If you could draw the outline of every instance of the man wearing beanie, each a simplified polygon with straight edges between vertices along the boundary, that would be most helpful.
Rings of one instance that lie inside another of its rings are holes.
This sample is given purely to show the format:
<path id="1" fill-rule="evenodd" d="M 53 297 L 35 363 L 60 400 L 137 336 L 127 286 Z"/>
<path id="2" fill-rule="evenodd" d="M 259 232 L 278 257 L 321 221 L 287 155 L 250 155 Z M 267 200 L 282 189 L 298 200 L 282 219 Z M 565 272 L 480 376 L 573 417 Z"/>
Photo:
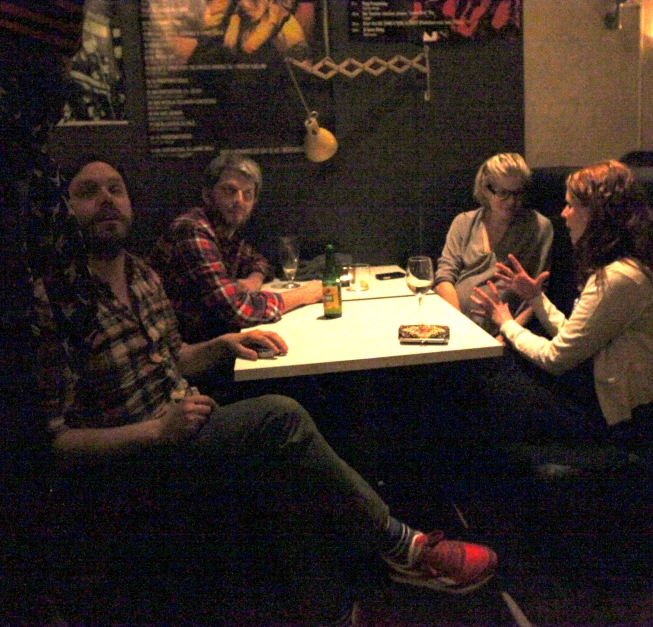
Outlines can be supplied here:
<path id="1" fill-rule="evenodd" d="M 31 400 L 24 395 L 35 386 L 27 384 L 33 376 L 32 325 L 35 321 L 35 293 L 49 304 L 66 337 L 89 304 L 83 297 L 83 284 L 88 274 L 79 239 L 77 223 L 64 199 L 57 164 L 47 155 L 46 145 L 51 127 L 59 120 L 67 95 L 68 77 L 65 64 L 75 52 L 81 39 L 83 12 L 83 0 L 56 0 L 49 2 L 29 0 L 11 2 L 0 1 L 0 208 L 3 224 L 0 240 L 2 264 L 0 272 L 0 338 L 2 347 L 0 369 L 2 396 L 9 404 L 2 406 L 3 443 L 21 445 L 16 426 L 27 429 L 36 423 L 29 407 Z M 57 293 L 47 289 L 57 281 Z"/>
<path id="2" fill-rule="evenodd" d="M 7 1 L 1 0 L 0 5 L 0 32 L 4 38 L 8 33 L 24 36 L 33 42 L 42 42 L 50 46 L 55 53 L 67 56 L 73 56 L 80 45 L 84 0 L 21 0 Z"/>
<path id="3" fill-rule="evenodd" d="M 38 303 L 48 306 L 52 320 L 56 318 L 65 343 L 72 338 L 71 330 L 85 317 L 91 302 L 84 297 L 88 274 L 76 223 L 64 199 L 57 166 L 48 156 L 45 149 L 50 129 L 59 119 L 67 94 L 66 64 L 76 51 L 81 40 L 84 0 L 1 0 L 0 5 L 0 214 L 3 218 L 0 233 L 0 453 L 0 506 L 5 512 L 0 534 L 4 546 L 0 546 L 0 563 L 6 564 L 1 605 L 7 624 L 22 624 L 23 619 L 35 618 L 40 611 L 30 572 L 23 567 L 32 557 L 33 546 L 24 540 L 29 537 L 29 526 L 22 502 L 28 489 L 34 489 L 34 470 L 43 468 L 45 448 L 40 419 L 35 411 L 37 388 L 36 347 L 34 333 Z M 37 622 L 50 620 L 41 615 Z"/>

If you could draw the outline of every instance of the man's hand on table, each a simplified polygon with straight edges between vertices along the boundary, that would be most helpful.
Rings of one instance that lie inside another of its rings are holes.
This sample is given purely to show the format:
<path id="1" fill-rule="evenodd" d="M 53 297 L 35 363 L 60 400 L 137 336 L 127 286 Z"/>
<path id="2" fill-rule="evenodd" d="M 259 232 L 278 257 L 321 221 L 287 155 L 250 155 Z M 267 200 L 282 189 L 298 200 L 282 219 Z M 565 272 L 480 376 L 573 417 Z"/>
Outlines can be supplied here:
<path id="1" fill-rule="evenodd" d="M 284 302 L 286 312 L 301 306 L 317 303 L 322 301 L 323 297 L 322 283 L 318 280 L 312 280 L 298 288 L 289 290 L 280 294 Z"/>
<path id="2" fill-rule="evenodd" d="M 235 357 L 256 361 L 259 357 L 256 351 L 256 347 L 263 348 L 268 348 L 273 352 L 274 356 L 284 355 L 288 352 L 288 347 L 285 342 L 277 333 L 258 329 L 236 333 L 231 333 L 220 336 L 220 339 Z"/>

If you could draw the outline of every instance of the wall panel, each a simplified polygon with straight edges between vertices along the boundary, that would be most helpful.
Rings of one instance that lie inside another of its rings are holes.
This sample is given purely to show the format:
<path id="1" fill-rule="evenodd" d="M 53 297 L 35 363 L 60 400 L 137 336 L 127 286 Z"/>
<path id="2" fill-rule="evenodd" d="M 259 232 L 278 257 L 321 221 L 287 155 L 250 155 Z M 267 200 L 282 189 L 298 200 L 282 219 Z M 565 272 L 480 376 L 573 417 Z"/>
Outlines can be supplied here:
<path id="1" fill-rule="evenodd" d="M 498 151 L 524 151 L 522 44 L 495 41 L 431 47 L 433 93 L 430 104 L 424 101 L 425 77 L 411 70 L 402 75 L 387 73 L 377 78 L 362 76 L 353 80 L 340 76 L 332 80 L 334 125 L 341 149 L 331 161 L 313 165 L 298 155 L 258 157 L 264 170 L 265 190 L 251 227 L 252 237 L 268 241 L 277 233 L 297 228 L 315 243 L 333 239 L 345 250 L 356 253 L 362 260 L 404 262 L 407 255 L 432 241 L 433 220 L 437 226 L 437 246 L 442 238 L 442 226 L 437 220 L 440 203 L 444 203 L 444 220 L 449 221 L 451 212 L 465 207 L 449 206 L 446 199 L 433 197 L 433 181 L 455 175 L 456 170 L 475 168 L 488 156 Z M 65 163 L 77 159 L 81 153 L 94 152 L 126 166 L 137 212 L 142 207 L 148 217 L 188 206 L 198 199 L 198 187 L 205 160 L 155 161 L 148 155 L 137 1 L 120 2 L 124 17 L 125 64 L 128 72 L 128 111 L 131 123 L 125 128 L 61 128 L 55 133 L 52 150 Z M 345 2 L 330 2 L 331 56 L 339 62 L 351 56 L 363 61 L 374 55 L 387 59 L 399 53 L 412 58 L 421 52 L 421 46 L 357 43 L 348 42 Z"/>

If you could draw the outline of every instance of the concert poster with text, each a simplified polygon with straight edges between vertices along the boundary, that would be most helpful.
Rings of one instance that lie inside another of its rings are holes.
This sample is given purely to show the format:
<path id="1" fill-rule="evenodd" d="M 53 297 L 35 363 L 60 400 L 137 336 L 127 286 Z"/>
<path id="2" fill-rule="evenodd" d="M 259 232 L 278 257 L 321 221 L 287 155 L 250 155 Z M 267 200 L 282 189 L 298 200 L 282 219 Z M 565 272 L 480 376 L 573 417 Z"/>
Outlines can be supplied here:
<path id="1" fill-rule="evenodd" d="M 300 152 L 305 130 L 306 113 L 287 66 L 286 58 L 308 60 L 321 58 L 323 45 L 319 39 L 321 2 L 316 0 L 142 0 L 140 6 L 146 86 L 148 133 L 151 154 L 158 157 L 185 158 L 223 152 L 242 152 L 250 154 L 279 154 Z M 299 79 L 305 80 L 303 70 L 294 70 Z"/>
<path id="2" fill-rule="evenodd" d="M 519 39 L 521 31 L 521 0 L 349 0 L 349 36 L 351 41 L 373 41 L 386 42 L 425 43 L 484 40 L 490 38 Z"/>
<path id="3" fill-rule="evenodd" d="M 126 124 L 125 105 L 126 101 L 122 35 L 117 9 L 117 0 L 86 0 L 81 47 L 70 63 L 70 95 L 64 106 L 62 119 L 59 124 L 63 126 Z"/>

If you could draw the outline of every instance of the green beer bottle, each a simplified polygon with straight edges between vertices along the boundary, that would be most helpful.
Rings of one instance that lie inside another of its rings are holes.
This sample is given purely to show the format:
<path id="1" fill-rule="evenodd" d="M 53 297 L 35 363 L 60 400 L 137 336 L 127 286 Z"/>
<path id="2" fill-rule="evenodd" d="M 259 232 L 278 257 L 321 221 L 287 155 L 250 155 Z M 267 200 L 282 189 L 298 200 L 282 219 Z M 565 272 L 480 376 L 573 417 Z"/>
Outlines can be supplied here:
<path id="1" fill-rule="evenodd" d="M 326 246 L 325 261 L 325 267 L 322 281 L 323 295 L 324 315 L 326 319 L 342 317 L 342 300 L 341 289 L 340 270 L 336 263 L 334 248 L 332 244 Z"/>

